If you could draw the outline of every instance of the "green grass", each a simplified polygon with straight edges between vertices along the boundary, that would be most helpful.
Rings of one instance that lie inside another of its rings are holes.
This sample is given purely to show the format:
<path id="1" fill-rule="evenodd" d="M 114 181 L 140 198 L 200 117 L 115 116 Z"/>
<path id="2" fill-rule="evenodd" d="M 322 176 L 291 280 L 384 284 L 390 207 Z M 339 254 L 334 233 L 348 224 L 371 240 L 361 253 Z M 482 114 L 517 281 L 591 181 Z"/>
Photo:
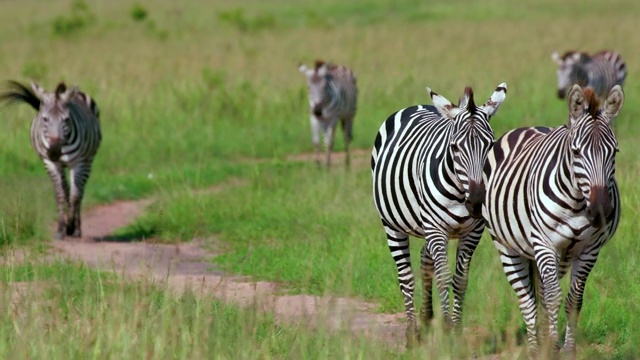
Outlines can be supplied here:
<path id="1" fill-rule="evenodd" d="M 395 355 L 379 345 L 372 345 L 348 334 L 319 332 L 304 327 L 277 324 L 272 316 L 224 304 L 194 289 L 177 296 L 166 290 L 162 285 L 139 281 L 125 281 L 109 273 L 97 272 L 79 264 L 64 262 L 45 263 L 28 261 L 24 264 L 0 267 L 0 276 L 4 284 L 0 290 L 0 297 L 5 305 L 0 312 L 0 357 L 5 358 L 55 359 L 117 358 L 122 359 L 192 359 L 199 358 L 234 359 L 333 358 L 384 359 Z"/>
<path id="2" fill-rule="evenodd" d="M 608 1 L 429 1 L 403 0 L 294 2 L 289 0 L 208 2 L 203 0 L 136 2 L 136 8 L 146 10 L 145 18 L 133 20 L 131 2 L 86 2 L 90 24 L 67 27 L 70 14 L 83 1 L 25 1 L 6 2 L 0 15 L 0 78 L 24 80 L 32 77 L 51 90 L 59 80 L 77 84 L 96 99 L 101 109 L 104 139 L 87 188 L 85 208 L 107 202 L 153 196 L 159 199 L 145 216 L 121 232 L 144 234 L 169 242 L 214 235 L 228 251 L 215 260 L 228 271 L 286 283 L 293 292 L 328 293 L 357 296 L 379 303 L 379 312 L 401 311 L 402 302 L 396 285 L 395 272 L 371 198 L 369 169 L 363 163 L 346 172 L 339 162 L 328 173 L 308 164 L 286 162 L 287 155 L 311 151 L 305 81 L 295 68 L 300 60 L 308 63 L 319 57 L 352 67 L 359 79 L 359 107 L 355 122 L 354 148 L 369 149 L 380 124 L 393 111 L 417 103 L 429 103 L 426 85 L 455 102 L 466 85 L 472 85 L 478 101 L 484 101 L 499 82 L 508 82 L 508 98 L 492 121 L 497 136 L 516 126 L 561 124 L 567 121 L 566 104 L 555 98 L 555 66 L 549 57 L 551 51 L 617 49 L 628 63 L 629 74 L 625 87 L 626 101 L 616 125 L 620 147 L 617 172 L 623 198 L 623 220 L 614 239 L 605 247 L 589 281 L 580 326 L 580 352 L 584 357 L 625 358 L 637 356 L 636 339 L 640 338 L 636 302 L 640 289 L 635 283 L 639 259 L 635 237 L 640 197 L 636 180 L 640 173 L 640 150 L 635 139 L 639 130 L 639 38 L 635 36 L 640 9 L 630 0 Z M 53 191 L 42 166 L 30 147 L 28 133 L 33 111 L 24 105 L 0 109 L 0 244 L 27 246 L 50 239 L 49 225 L 55 218 Z M 484 240 L 473 258 L 464 325 L 488 328 L 495 334 L 516 329 L 522 324 L 512 291 L 505 280 L 492 245 Z M 76 338 L 102 338 L 100 342 L 59 345 L 52 358 L 67 357 L 77 350 L 126 351 L 129 332 L 118 335 L 117 321 L 125 313 L 111 309 L 108 313 L 95 309 L 73 315 L 89 329 L 103 329 L 90 336 L 76 332 Z M 277 358 L 340 357 L 345 353 L 321 353 L 354 346 L 350 357 L 365 356 L 357 342 L 337 345 L 323 332 L 315 348 L 288 353 L 278 348 L 292 342 L 269 333 L 264 344 L 251 334 L 247 343 L 225 337 L 230 349 L 269 349 Z M 143 349 L 169 346 L 179 357 L 194 348 L 167 335 L 151 345 L 151 340 L 131 355 L 143 355 Z M 63 335 L 48 333 L 34 321 L 26 338 L 38 339 L 41 353 Z M 115 284 L 102 295 L 131 305 L 144 296 Z M 187 326 L 186 314 L 162 319 L 162 331 L 171 334 L 171 325 Z M 34 316 L 58 318 L 63 306 L 57 303 L 51 310 L 33 309 Z M 221 192 L 206 192 L 209 187 L 244 178 Z M 200 349 L 209 349 L 216 336 L 198 338 Z M 78 292 L 79 302 L 97 303 L 89 294 Z M 0 349 L 18 349 L 17 345 L 2 340 Z M 229 322 L 241 322 L 243 315 L 236 312 Z M 208 326 L 203 318 L 195 334 Z M 442 346 L 442 354 L 451 354 L 451 347 Z M 14 330 L 4 327 L 7 340 Z M 340 132 L 336 149 L 343 148 Z"/>

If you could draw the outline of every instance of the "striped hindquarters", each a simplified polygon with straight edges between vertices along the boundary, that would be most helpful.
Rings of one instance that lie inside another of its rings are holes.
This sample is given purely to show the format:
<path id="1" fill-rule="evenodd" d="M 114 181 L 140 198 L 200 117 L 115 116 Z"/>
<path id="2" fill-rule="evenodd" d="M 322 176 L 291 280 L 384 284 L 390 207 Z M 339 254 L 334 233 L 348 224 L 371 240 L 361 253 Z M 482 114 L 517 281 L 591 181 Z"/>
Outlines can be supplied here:
<path id="1" fill-rule="evenodd" d="M 626 64 L 618 53 L 611 51 L 602 51 L 591 57 L 589 61 L 584 64 L 588 75 L 588 80 L 587 87 L 592 87 L 599 98 L 604 98 L 614 85 L 623 85 L 627 74 Z"/>
<path id="2" fill-rule="evenodd" d="M 344 66 L 330 66 L 327 74 L 326 93 L 327 98 L 323 107 L 322 112 L 328 114 L 327 118 L 334 116 L 343 119 L 352 119 L 355 115 L 357 108 L 357 84 L 356 79 L 352 71 L 348 68 Z"/>
<path id="3" fill-rule="evenodd" d="M 420 198 L 419 173 L 423 166 L 422 161 L 428 152 L 442 152 L 453 123 L 448 120 L 442 119 L 433 106 L 414 106 L 399 111 L 391 115 L 382 125 L 379 130 L 374 143 L 371 162 L 372 169 L 374 201 L 384 223 L 397 230 L 418 236 L 422 236 L 419 200 Z"/>

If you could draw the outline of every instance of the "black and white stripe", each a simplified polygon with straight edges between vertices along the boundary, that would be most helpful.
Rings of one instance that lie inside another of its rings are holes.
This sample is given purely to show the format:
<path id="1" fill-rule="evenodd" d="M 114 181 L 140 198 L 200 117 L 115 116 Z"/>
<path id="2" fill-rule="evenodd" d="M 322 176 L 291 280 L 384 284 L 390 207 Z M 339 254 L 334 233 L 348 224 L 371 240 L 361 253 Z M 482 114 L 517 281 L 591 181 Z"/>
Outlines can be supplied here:
<path id="1" fill-rule="evenodd" d="M 561 56 L 555 52 L 552 54 L 552 58 L 558 65 L 557 71 L 558 97 L 564 99 L 566 93 L 572 85 L 577 84 L 584 88 L 589 87 L 593 88 L 598 98 L 603 99 L 615 85 L 623 86 L 627 73 L 626 65 L 621 56 L 616 51 L 602 51 L 592 55 L 582 52 L 568 51 Z"/>
<path id="2" fill-rule="evenodd" d="M 445 98 L 429 90 L 434 106 L 418 105 L 401 110 L 393 114 L 382 124 L 376 137 L 371 160 L 374 201 L 387 235 L 388 246 L 396 264 L 407 317 L 407 340 L 409 345 L 418 339 L 418 330 L 413 301 L 414 279 L 410 263 L 409 236 L 424 238 L 425 243 L 421 253 L 421 269 L 424 294 L 420 317 L 426 322 L 432 319 L 432 281 L 435 271 L 436 283 L 446 324 L 460 325 L 463 300 L 466 291 L 469 265 L 484 228 L 484 224 L 481 218 L 481 203 L 484 197 L 484 185 L 482 181 L 482 171 L 486 156 L 494 141 L 494 135 L 489 121 L 506 97 L 507 86 L 502 82 L 484 105 L 476 106 L 471 88 L 467 87 L 459 105 L 455 106 Z M 455 274 L 453 278 L 453 316 L 449 315 L 449 287 L 451 275 L 447 263 L 447 245 L 449 238 L 459 238 Z"/>
<path id="3" fill-rule="evenodd" d="M 31 89 L 15 81 L 9 81 L 9 89 L 0 95 L 1 100 L 25 102 L 38 111 L 32 122 L 30 134 L 32 147 L 42 160 L 53 183 L 56 197 L 58 213 L 57 239 L 62 239 L 65 233 L 70 236 L 81 237 L 80 209 L 85 186 L 90 174 L 92 163 L 101 141 L 101 135 L 98 106 L 92 98 L 75 87 L 69 89 L 61 82 L 53 93 L 48 92 L 35 83 L 31 83 Z M 70 169 L 70 182 L 67 182 L 65 168 Z"/>
<path id="4" fill-rule="evenodd" d="M 569 93 L 569 124 L 555 128 L 540 127 L 515 129 L 502 136 L 489 154 L 485 170 L 485 181 L 487 188 L 483 210 L 488 229 L 500 254 L 501 261 L 508 280 L 518 296 L 520 309 L 526 323 L 530 355 L 534 358 L 538 352 L 536 292 L 540 292 L 543 313 L 548 319 L 548 335 L 552 344 L 558 340 L 558 314 L 562 296 L 559 280 L 571 269 L 571 283 L 565 305 L 568 320 L 564 345 L 566 350 L 575 354 L 575 335 L 578 315 L 581 309 L 585 283 L 602 247 L 613 235 L 618 225 L 620 214 L 620 199 L 615 177 L 615 156 L 619 147 L 610 125 L 623 105 L 624 97 L 621 87 L 617 85 L 610 91 L 602 108 L 598 108 L 598 101 L 592 89 L 583 90 L 575 84 Z M 537 281 L 540 285 L 538 290 L 535 285 Z"/>
<path id="5" fill-rule="evenodd" d="M 350 160 L 349 151 L 349 144 L 352 139 L 353 120 L 356 112 L 357 104 L 357 92 L 356 79 L 352 71 L 346 67 L 332 64 L 317 60 L 313 69 L 309 68 L 305 65 L 299 65 L 299 71 L 307 77 L 310 109 L 310 118 L 316 162 L 320 163 L 319 154 L 320 130 L 323 134 L 326 153 L 326 163 L 329 167 L 334 142 L 335 130 L 339 120 L 343 128 L 346 156 L 346 164 L 348 165 Z"/>

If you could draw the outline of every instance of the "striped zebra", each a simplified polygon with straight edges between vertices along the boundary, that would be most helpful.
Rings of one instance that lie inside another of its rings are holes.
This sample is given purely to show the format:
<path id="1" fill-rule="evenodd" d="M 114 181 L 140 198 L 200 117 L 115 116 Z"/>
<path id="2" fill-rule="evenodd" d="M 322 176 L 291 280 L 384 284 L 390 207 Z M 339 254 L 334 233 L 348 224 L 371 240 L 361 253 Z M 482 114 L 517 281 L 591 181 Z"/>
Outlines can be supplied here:
<path id="1" fill-rule="evenodd" d="M 619 147 L 610 125 L 623 105 L 624 97 L 621 87 L 617 85 L 610 91 L 603 106 L 599 108 L 597 98 L 592 89 L 574 85 L 569 93 L 569 124 L 557 128 L 539 127 L 514 129 L 498 139 L 488 157 L 485 172 L 486 193 L 483 215 L 487 222 L 487 227 L 499 252 L 503 268 L 509 282 L 519 298 L 519 306 L 526 324 L 530 356 L 538 356 L 538 342 L 536 331 L 537 306 L 536 291 L 541 302 L 544 318 L 548 326 L 548 340 L 554 345 L 558 339 L 558 314 L 561 301 L 560 279 L 572 268 L 570 288 L 564 304 L 568 320 L 564 349 L 575 355 L 575 333 L 587 278 L 597 259 L 600 250 L 613 235 L 619 223 L 620 211 L 620 199 L 615 177 L 615 156 Z"/>
<path id="2" fill-rule="evenodd" d="M 552 60 L 556 62 L 558 66 L 557 71 L 557 77 L 558 97 L 563 100 L 567 92 L 573 84 L 577 84 L 584 88 L 589 87 L 593 88 L 597 96 L 602 100 L 615 85 L 623 86 L 627 73 L 626 65 L 622 58 L 617 52 L 611 51 L 602 51 L 592 55 L 582 52 L 568 51 L 561 56 L 557 52 L 551 53 Z"/>
<path id="3" fill-rule="evenodd" d="M 437 288 L 441 301 L 445 326 L 460 326 L 470 260 L 485 228 L 481 215 L 481 204 L 484 198 L 484 185 L 482 181 L 482 171 L 486 156 L 494 141 L 494 134 L 489 121 L 506 97 L 507 87 L 502 82 L 485 104 L 477 106 L 474 101 L 472 88 L 466 88 L 458 106 L 427 88 L 434 106 L 421 105 L 409 107 L 392 114 L 381 126 L 374 143 L 371 162 L 374 201 L 386 233 L 388 246 L 397 268 L 398 278 L 408 322 L 406 332 L 408 347 L 420 339 L 413 303 L 414 279 L 410 262 L 409 236 L 424 238 L 425 242 L 421 252 L 421 272 L 423 283 L 423 300 L 420 315 L 425 325 L 433 318 L 432 299 L 432 281 L 435 274 Z M 459 239 L 453 283 L 453 315 L 449 316 L 449 287 L 451 275 L 447 262 L 447 244 L 450 237 Z"/>
<path id="4" fill-rule="evenodd" d="M 30 133 L 31 145 L 42 160 L 54 186 L 58 215 L 56 239 L 62 240 L 65 233 L 70 236 L 81 237 L 81 226 L 80 209 L 85 186 L 90 174 L 92 163 L 101 141 L 101 133 L 99 119 L 99 111 L 96 103 L 90 96 L 80 91 L 75 87 L 68 89 L 64 83 L 59 83 L 54 93 L 50 93 L 35 83 L 31 82 L 31 89 L 15 81 L 8 81 L 9 89 L 0 95 L 0 100 L 24 102 L 38 111 L 32 122 Z M 70 169 L 70 183 L 66 180 L 65 167 Z M 68 207 L 68 214 L 65 219 L 65 212 Z"/>
<path id="5" fill-rule="evenodd" d="M 357 92 L 356 79 L 352 71 L 344 66 L 340 66 L 320 60 L 316 60 L 314 69 L 309 68 L 301 63 L 298 68 L 300 72 L 306 76 L 308 85 L 310 110 L 310 118 L 316 163 L 320 164 L 319 146 L 321 129 L 323 134 L 326 153 L 326 165 L 330 166 L 332 152 L 334 141 L 336 124 L 340 121 L 343 129 L 346 155 L 346 165 L 350 164 L 349 144 L 352 140 L 353 121 L 357 106 Z"/>

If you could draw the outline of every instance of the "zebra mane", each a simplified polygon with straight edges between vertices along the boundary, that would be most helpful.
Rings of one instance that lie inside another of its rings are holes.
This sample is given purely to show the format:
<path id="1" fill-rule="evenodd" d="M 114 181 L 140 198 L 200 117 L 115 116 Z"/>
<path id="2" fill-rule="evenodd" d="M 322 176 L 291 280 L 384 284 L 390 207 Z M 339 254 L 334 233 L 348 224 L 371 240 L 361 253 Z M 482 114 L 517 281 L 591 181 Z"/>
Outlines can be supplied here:
<path id="1" fill-rule="evenodd" d="M 0 101 L 6 101 L 10 103 L 15 102 L 23 102 L 28 104 L 32 107 L 37 111 L 39 110 L 41 102 L 39 98 L 35 94 L 33 90 L 18 82 L 13 80 L 7 80 L 8 89 L 6 91 L 0 94 Z"/>
<path id="2" fill-rule="evenodd" d="M 466 106 L 468 111 L 470 115 L 475 115 L 477 108 L 474 101 L 473 92 L 472 88 L 470 86 L 466 86 L 464 90 L 464 95 L 467 99 L 467 103 Z"/>
<path id="3" fill-rule="evenodd" d="M 318 58 L 315 62 L 315 70 L 317 71 L 320 67 L 325 66 L 328 70 L 332 70 L 339 66 L 334 64 L 330 61 L 326 61 L 319 59 Z"/>
<path id="4" fill-rule="evenodd" d="M 581 52 L 573 50 L 567 50 L 561 57 L 562 61 L 566 60 L 571 57 L 575 55 L 573 54 L 580 54 L 581 59 L 587 57 L 585 58 L 590 58 L 590 56 L 589 54 L 585 52 Z"/>
<path id="5" fill-rule="evenodd" d="M 585 101 L 586 101 L 588 105 L 587 112 L 594 118 L 596 117 L 599 111 L 599 101 L 593 89 L 589 87 L 584 89 L 583 94 L 584 92 Z"/>

